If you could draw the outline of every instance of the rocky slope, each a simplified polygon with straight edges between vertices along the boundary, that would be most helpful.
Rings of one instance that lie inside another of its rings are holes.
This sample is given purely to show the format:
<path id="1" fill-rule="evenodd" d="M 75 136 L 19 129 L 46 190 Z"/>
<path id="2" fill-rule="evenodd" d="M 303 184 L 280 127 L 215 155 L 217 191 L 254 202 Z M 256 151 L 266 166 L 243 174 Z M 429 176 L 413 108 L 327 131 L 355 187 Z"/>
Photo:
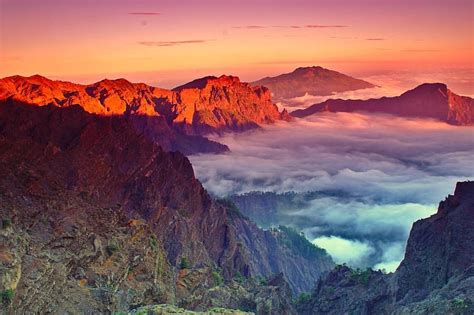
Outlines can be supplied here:
<path id="1" fill-rule="evenodd" d="M 351 77 L 335 71 L 330 70 L 317 66 L 312 67 L 306 67 L 298 68 L 292 72 L 273 77 L 267 77 L 252 83 L 256 85 L 262 85 L 268 87 L 276 100 L 298 97 L 307 94 L 315 96 L 325 96 L 335 93 L 376 87 L 374 85 L 365 81 Z"/>
<path id="2" fill-rule="evenodd" d="M 80 106 L 36 106 L 11 101 L 0 104 L 0 214 L 2 221 L 0 252 L 0 287 L 3 305 L 13 312 L 66 312 L 81 313 L 123 310 L 146 304 L 171 303 L 193 309 L 204 307 L 226 307 L 230 301 L 226 296 L 234 297 L 232 306 L 239 306 L 246 300 L 231 292 L 228 286 L 238 280 L 244 284 L 243 292 L 263 291 L 273 294 L 274 303 L 285 304 L 290 297 L 277 295 L 280 289 L 256 288 L 245 284 L 251 280 L 282 272 L 295 292 L 308 289 L 322 272 L 329 270 L 333 262 L 323 254 L 320 260 L 308 259 L 277 239 L 275 235 L 261 230 L 229 205 L 212 199 L 195 177 L 189 160 L 179 152 L 166 152 L 145 134 L 137 131 L 134 121 L 120 115 L 97 115 L 88 113 Z M 197 292 L 207 292 L 217 284 L 224 286 L 212 297 Z M 258 308 L 258 301 L 253 300 L 253 310 Z"/>
<path id="3" fill-rule="evenodd" d="M 231 76 L 223 76 L 219 77 L 207 77 L 190 82 L 172 90 L 177 94 L 178 104 L 167 104 L 159 110 L 166 112 L 171 111 L 175 113 L 174 123 L 183 123 L 186 129 L 188 124 L 192 124 L 194 131 L 199 134 L 205 134 L 211 132 L 234 131 L 241 131 L 257 127 L 258 124 L 272 123 L 278 120 L 287 120 L 292 119 L 285 110 L 281 114 L 272 102 L 270 92 L 266 87 L 258 86 L 251 86 L 247 83 L 240 82 L 239 78 Z"/>
<path id="4" fill-rule="evenodd" d="M 292 112 L 291 115 L 295 117 L 304 117 L 321 112 L 367 112 L 384 113 L 404 117 L 414 117 L 435 119 L 455 125 L 474 125 L 474 102 L 472 98 L 457 95 L 448 89 L 445 84 L 437 83 L 430 84 L 426 83 L 419 86 L 412 90 L 408 91 L 397 97 L 384 97 L 379 99 L 361 100 L 351 100 L 331 99 L 319 104 L 313 105 L 305 109 Z"/>
<path id="5" fill-rule="evenodd" d="M 394 274 L 384 274 L 378 271 L 366 270 L 354 270 L 346 266 L 338 266 L 329 274 L 318 281 L 316 288 L 312 295 L 298 305 L 298 313 L 303 314 L 473 314 L 474 307 L 474 182 L 462 182 L 457 184 L 454 195 L 441 202 L 437 213 L 431 217 L 417 221 L 413 226 L 408 243 L 404 260 Z"/>
<path id="6" fill-rule="evenodd" d="M 43 77 L 37 75 L 30 77 L 12 76 L 0 80 L 0 101 L 10 100 L 42 106 L 47 105 L 54 105 L 60 107 L 67 107 L 73 105 L 80 105 L 86 112 L 102 115 L 146 116 L 162 129 L 168 127 L 184 135 L 200 135 L 213 132 L 240 131 L 258 127 L 259 124 L 269 123 L 283 119 L 291 119 L 287 112 L 280 113 L 277 108 L 272 102 L 268 89 L 261 87 L 252 87 L 246 83 L 240 82 L 239 78 L 230 76 L 210 77 L 199 79 L 172 90 L 167 90 L 138 83 L 131 83 L 124 79 L 112 80 L 105 80 L 89 85 L 82 85 L 59 81 L 53 81 Z"/>

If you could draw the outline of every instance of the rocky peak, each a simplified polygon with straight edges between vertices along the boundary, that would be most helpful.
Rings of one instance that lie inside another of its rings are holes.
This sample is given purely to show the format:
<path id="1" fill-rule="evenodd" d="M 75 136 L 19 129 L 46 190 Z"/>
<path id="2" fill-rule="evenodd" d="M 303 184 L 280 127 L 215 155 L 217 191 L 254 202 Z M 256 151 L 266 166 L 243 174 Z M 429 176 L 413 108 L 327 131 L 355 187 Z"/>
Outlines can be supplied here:
<path id="1" fill-rule="evenodd" d="M 300 67 L 296 69 L 292 72 L 292 74 L 297 75 L 316 76 L 322 73 L 326 73 L 335 72 L 324 68 L 320 66 L 312 66 L 308 67 Z"/>
<path id="2" fill-rule="evenodd" d="M 406 92 L 401 95 L 401 97 L 418 97 L 423 98 L 431 96 L 434 97 L 439 97 L 443 98 L 447 100 L 448 96 L 448 88 L 446 84 L 442 83 L 424 83 Z"/>
<path id="3" fill-rule="evenodd" d="M 230 86 L 232 85 L 241 84 L 240 78 L 233 76 L 226 75 L 222 75 L 219 77 L 213 76 L 209 76 L 197 79 L 183 85 L 177 87 L 172 90 L 176 91 L 180 91 L 184 89 L 203 89 L 209 86 L 214 87 Z"/>
<path id="4" fill-rule="evenodd" d="M 464 182 L 458 182 L 455 189 L 454 196 L 455 197 L 459 199 L 463 200 L 467 199 L 470 200 L 474 199 L 474 181 L 466 181 Z"/>
<path id="5" fill-rule="evenodd" d="M 334 93 L 361 89 L 374 87 L 374 85 L 362 80 L 354 78 L 338 72 L 317 66 L 310 67 L 300 67 L 289 73 L 282 74 L 274 77 L 267 77 L 251 83 L 255 85 L 262 85 L 268 87 L 276 99 L 283 101 L 290 98 L 299 97 L 308 94 L 316 96 L 323 95 L 330 95 Z"/>
<path id="6" fill-rule="evenodd" d="M 432 291 L 440 288 L 447 284 L 452 277 L 458 276 L 474 264 L 474 182 L 457 183 L 454 195 L 450 195 L 439 204 L 438 212 L 429 218 L 420 220 L 414 223 L 408 242 L 405 257 L 397 271 L 398 285 L 397 300 L 415 301 L 424 298 Z"/>

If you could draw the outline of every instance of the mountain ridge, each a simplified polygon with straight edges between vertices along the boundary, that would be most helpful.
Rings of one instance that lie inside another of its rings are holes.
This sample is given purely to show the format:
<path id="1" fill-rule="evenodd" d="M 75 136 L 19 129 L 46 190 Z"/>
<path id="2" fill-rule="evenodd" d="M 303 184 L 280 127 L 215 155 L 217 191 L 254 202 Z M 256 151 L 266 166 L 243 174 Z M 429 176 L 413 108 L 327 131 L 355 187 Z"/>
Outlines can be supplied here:
<path id="1" fill-rule="evenodd" d="M 353 100 L 331 99 L 324 102 L 312 105 L 305 109 L 293 111 L 290 115 L 300 118 L 315 114 L 321 112 L 359 112 L 382 113 L 390 114 L 402 117 L 407 117 L 430 118 L 446 122 L 453 125 L 474 125 L 474 99 L 465 96 L 461 96 L 454 93 L 443 83 L 425 83 L 394 97 L 384 97 L 376 99 L 362 100 Z"/>
<path id="2" fill-rule="evenodd" d="M 39 75 L 29 77 L 15 76 L 0 79 L 0 102 L 20 102 L 38 106 L 53 105 L 61 108 L 79 104 L 88 113 L 103 115 L 145 116 L 161 129 L 169 129 L 169 134 L 174 133 L 174 138 L 179 138 L 186 144 L 210 133 L 237 132 L 259 127 L 262 124 L 272 123 L 279 120 L 290 120 L 291 118 L 286 111 L 280 112 L 271 99 L 269 91 L 263 87 L 253 87 L 246 83 L 241 82 L 239 78 L 230 76 L 208 77 L 198 79 L 184 86 L 171 90 L 149 86 L 143 83 L 132 83 L 124 79 L 104 80 L 88 85 L 77 84 L 65 81 L 54 81 Z M 203 147 L 209 150 L 197 151 L 195 146 L 184 153 L 215 152 L 222 152 L 229 149 L 225 146 L 202 138 Z M 190 84 L 195 81 L 202 83 L 202 88 L 196 88 Z M 177 141 L 177 147 L 185 146 Z"/>

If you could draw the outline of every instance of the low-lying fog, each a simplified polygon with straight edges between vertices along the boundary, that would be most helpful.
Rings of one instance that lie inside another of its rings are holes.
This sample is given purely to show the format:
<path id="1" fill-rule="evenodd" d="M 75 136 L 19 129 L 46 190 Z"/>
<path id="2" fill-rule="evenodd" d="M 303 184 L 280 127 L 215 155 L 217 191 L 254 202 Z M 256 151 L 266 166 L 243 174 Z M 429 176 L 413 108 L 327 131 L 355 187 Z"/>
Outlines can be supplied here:
<path id="1" fill-rule="evenodd" d="M 296 192 L 338 190 L 356 197 L 352 199 L 333 197 L 317 197 L 304 208 L 290 210 L 286 224 L 293 225 L 297 222 L 306 222 L 296 228 L 303 229 L 309 239 L 319 246 L 325 248 L 337 263 L 346 262 L 355 266 L 369 266 L 393 271 L 403 257 L 406 240 L 412 224 L 417 219 L 428 216 L 435 212 L 439 201 L 454 190 L 455 182 L 474 178 L 474 127 L 457 127 L 429 120 L 398 118 L 391 116 L 342 113 L 324 113 L 307 118 L 265 126 L 261 129 L 240 134 L 231 134 L 213 139 L 230 146 L 231 153 L 216 155 L 199 155 L 190 157 L 197 176 L 210 192 L 218 196 L 255 191 Z"/>

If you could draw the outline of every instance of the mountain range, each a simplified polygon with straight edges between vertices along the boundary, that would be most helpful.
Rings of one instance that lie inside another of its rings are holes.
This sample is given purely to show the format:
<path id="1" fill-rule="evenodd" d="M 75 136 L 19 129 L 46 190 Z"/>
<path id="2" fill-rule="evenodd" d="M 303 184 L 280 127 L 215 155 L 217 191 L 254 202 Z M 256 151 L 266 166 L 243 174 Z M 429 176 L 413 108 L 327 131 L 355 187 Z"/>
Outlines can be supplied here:
<path id="1" fill-rule="evenodd" d="M 373 84 L 335 71 L 323 68 L 319 66 L 303 67 L 295 69 L 293 72 L 279 75 L 274 77 L 266 77 L 251 84 L 266 86 L 271 90 L 273 97 L 277 100 L 288 99 L 303 96 L 307 94 L 315 96 L 326 96 L 341 92 L 351 91 L 376 87 Z"/>
<path id="2" fill-rule="evenodd" d="M 378 99 L 360 100 L 353 100 L 331 99 L 321 103 L 313 105 L 305 109 L 292 112 L 291 115 L 295 117 L 304 117 L 322 112 L 353 112 L 384 113 L 404 117 L 430 118 L 446 122 L 453 125 L 474 125 L 474 100 L 469 97 L 457 95 L 448 89 L 447 85 L 440 83 L 425 83 L 396 97 L 383 97 Z"/>
<path id="3" fill-rule="evenodd" d="M 89 86 L 50 80 L 40 76 L 26 77 L 15 76 L 0 80 L 0 312 L 5 314 L 44 313 L 161 313 L 173 306 L 196 311 L 233 314 L 334 314 L 473 313 L 474 184 L 470 182 L 458 183 L 454 194 L 441 203 L 437 214 L 414 224 L 408 243 L 404 261 L 394 274 L 336 266 L 325 251 L 312 244 L 297 231 L 285 226 L 263 230 L 246 217 L 231 200 L 212 198 L 195 176 L 192 165 L 184 154 L 226 151 L 226 146 L 207 140 L 203 135 L 256 128 L 261 124 L 292 119 L 285 111 L 279 113 L 266 87 L 254 87 L 231 76 L 201 78 L 171 90 L 161 89 L 122 80 L 104 80 Z M 430 84 L 421 97 L 434 103 L 428 114 L 441 112 L 443 92 L 455 107 L 451 116 L 461 121 L 468 121 L 472 104 L 437 87 L 435 93 Z M 215 311 L 215 307 L 232 309 Z"/>
<path id="4" fill-rule="evenodd" d="M 202 78 L 171 90 L 152 87 L 141 83 L 131 83 L 124 79 L 112 80 L 105 80 L 89 85 L 83 85 L 60 81 L 54 81 L 38 75 L 28 77 L 15 76 L 0 79 L 0 102 L 17 102 L 42 106 L 50 105 L 63 108 L 77 105 L 89 113 L 106 116 L 123 115 L 133 121 L 137 129 L 151 138 L 164 148 L 173 151 L 177 150 L 187 154 L 203 152 L 223 152 L 229 149 L 225 146 L 209 140 L 202 136 L 210 133 L 235 132 L 258 128 L 259 124 L 272 123 L 278 120 L 287 120 L 292 119 L 286 111 L 279 112 L 276 106 L 272 103 L 269 90 L 264 87 L 253 87 L 233 76 L 209 77 Z"/>

